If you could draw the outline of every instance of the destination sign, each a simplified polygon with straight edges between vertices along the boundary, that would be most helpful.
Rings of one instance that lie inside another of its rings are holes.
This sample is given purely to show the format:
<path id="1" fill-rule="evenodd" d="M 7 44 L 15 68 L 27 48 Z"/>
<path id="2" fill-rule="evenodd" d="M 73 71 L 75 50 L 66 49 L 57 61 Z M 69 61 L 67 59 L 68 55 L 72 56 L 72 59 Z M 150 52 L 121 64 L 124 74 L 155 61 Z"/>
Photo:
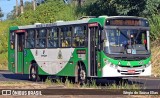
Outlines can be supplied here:
<path id="1" fill-rule="evenodd" d="M 146 20 L 138 19 L 111 19 L 106 21 L 106 25 L 117 26 L 143 26 L 147 27 L 148 26 L 148 22 Z"/>

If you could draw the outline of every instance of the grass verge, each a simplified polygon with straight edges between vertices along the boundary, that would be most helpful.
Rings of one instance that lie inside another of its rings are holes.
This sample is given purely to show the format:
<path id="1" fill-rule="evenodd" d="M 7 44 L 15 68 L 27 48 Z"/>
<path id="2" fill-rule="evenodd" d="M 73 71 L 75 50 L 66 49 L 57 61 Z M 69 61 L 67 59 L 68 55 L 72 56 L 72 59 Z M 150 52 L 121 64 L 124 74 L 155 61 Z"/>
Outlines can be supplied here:
<path id="1" fill-rule="evenodd" d="M 68 79 L 65 80 L 67 81 L 62 82 L 62 80 L 60 79 L 56 79 L 56 82 L 52 82 L 52 80 L 48 78 L 45 82 L 45 84 L 49 85 L 52 86 L 50 85 L 55 85 L 55 84 L 59 86 L 64 86 L 66 88 L 71 88 L 86 89 L 141 89 L 139 85 L 137 84 L 128 84 L 127 82 L 123 82 L 123 81 L 119 84 L 114 83 L 108 84 L 101 86 L 102 85 L 97 85 L 96 81 L 94 80 L 90 80 L 92 81 L 88 82 L 82 86 L 81 86 L 78 84 L 74 83 Z"/>
<path id="2" fill-rule="evenodd" d="M 16 82 L 18 81 L 0 81 L 0 89 L 41 89 L 49 87 L 47 86 L 49 85 L 35 83 L 31 82 L 20 81 Z"/>
<path id="3" fill-rule="evenodd" d="M 6 52 L 2 54 L 0 54 L 0 70 L 8 70 L 8 53 Z"/>
<path id="4" fill-rule="evenodd" d="M 160 39 L 158 40 L 157 40 L 151 43 L 151 52 L 152 58 L 151 56 L 152 68 L 152 76 L 156 77 L 160 77 L 160 69 L 159 71 L 160 67 Z"/>

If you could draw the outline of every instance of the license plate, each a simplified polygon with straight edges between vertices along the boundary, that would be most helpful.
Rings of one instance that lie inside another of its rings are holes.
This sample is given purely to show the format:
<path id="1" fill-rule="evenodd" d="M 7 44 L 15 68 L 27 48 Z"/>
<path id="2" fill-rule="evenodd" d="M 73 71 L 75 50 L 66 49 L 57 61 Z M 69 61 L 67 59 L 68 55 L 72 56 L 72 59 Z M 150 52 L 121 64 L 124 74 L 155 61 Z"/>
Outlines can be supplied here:
<path id="1" fill-rule="evenodd" d="M 128 73 L 135 73 L 135 70 L 128 70 Z"/>

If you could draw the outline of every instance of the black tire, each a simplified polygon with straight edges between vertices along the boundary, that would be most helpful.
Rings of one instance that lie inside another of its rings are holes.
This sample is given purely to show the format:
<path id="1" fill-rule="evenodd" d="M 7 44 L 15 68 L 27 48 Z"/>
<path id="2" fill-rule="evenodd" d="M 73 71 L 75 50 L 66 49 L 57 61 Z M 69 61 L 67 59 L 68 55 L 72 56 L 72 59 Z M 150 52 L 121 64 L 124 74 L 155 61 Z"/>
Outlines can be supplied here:
<path id="1" fill-rule="evenodd" d="M 78 82 L 80 85 L 84 85 L 85 84 L 87 79 L 86 75 L 86 71 L 84 66 L 82 66 L 81 62 L 78 68 Z"/>
<path id="2" fill-rule="evenodd" d="M 38 74 L 38 67 L 36 63 L 34 63 L 31 65 L 30 72 L 30 80 L 33 81 L 37 82 L 40 81 L 40 78 Z"/>

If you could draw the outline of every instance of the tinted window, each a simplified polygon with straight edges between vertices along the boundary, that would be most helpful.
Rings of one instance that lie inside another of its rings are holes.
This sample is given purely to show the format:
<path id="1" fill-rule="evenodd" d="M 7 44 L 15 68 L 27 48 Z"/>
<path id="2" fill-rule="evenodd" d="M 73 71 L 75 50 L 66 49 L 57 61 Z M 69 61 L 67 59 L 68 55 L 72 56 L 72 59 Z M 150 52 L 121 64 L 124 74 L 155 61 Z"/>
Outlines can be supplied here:
<path id="1" fill-rule="evenodd" d="M 28 32 L 26 34 L 26 48 L 34 48 L 35 46 L 35 30 L 28 30 Z"/>
<path id="2" fill-rule="evenodd" d="M 71 47 L 71 34 L 72 36 L 71 31 L 72 33 L 71 27 L 65 27 L 61 28 L 60 36 L 60 40 L 61 44 L 60 42 L 61 46 L 62 47 Z"/>
<path id="3" fill-rule="evenodd" d="M 58 39 L 58 29 L 56 28 L 51 28 L 50 30 L 49 28 L 48 41 L 48 47 L 58 47 L 59 42 Z"/>
<path id="4" fill-rule="evenodd" d="M 46 43 L 47 31 L 46 29 L 42 29 L 38 30 L 37 34 L 37 38 L 36 43 L 37 41 L 37 47 L 43 48 L 46 47 Z"/>
<path id="5" fill-rule="evenodd" d="M 72 46 L 75 47 L 84 47 L 85 45 L 85 41 L 86 35 L 85 37 L 86 33 L 86 27 L 84 26 L 76 26 L 74 29 L 73 39 L 73 43 Z"/>

